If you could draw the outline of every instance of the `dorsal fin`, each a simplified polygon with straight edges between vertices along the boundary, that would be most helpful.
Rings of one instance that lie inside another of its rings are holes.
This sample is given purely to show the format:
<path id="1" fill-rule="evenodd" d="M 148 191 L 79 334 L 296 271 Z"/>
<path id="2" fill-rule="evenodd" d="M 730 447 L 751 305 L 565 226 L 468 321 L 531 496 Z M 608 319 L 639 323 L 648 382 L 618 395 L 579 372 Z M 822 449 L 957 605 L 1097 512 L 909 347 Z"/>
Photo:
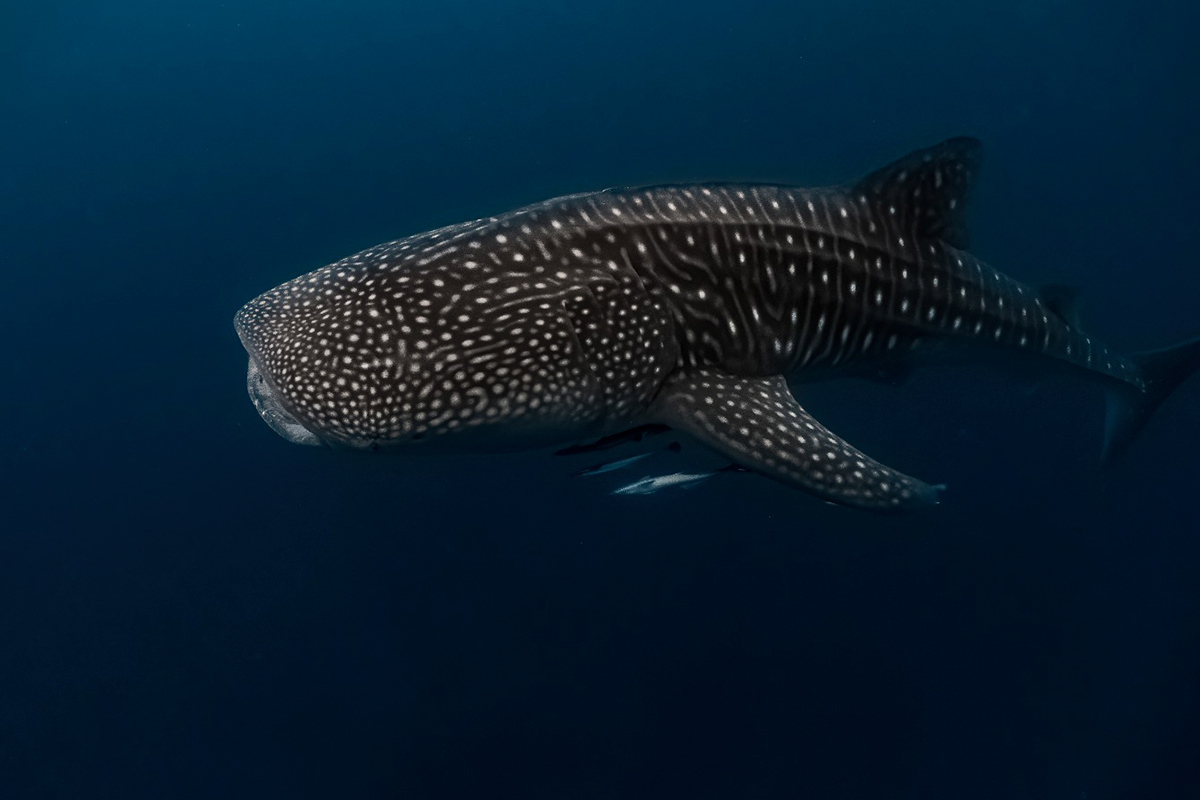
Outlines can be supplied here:
<path id="1" fill-rule="evenodd" d="M 863 196 L 882 207 L 882 213 L 892 216 L 906 229 L 913 230 L 919 235 L 936 238 L 954 247 L 966 249 L 969 245 L 963 210 L 980 163 L 982 145 L 973 137 L 957 137 L 928 148 L 916 151 L 866 176 L 853 187 L 855 197 Z"/>
<path id="2" fill-rule="evenodd" d="M 1038 295 L 1049 310 L 1067 324 L 1076 328 L 1081 327 L 1080 318 L 1080 293 L 1078 288 L 1070 285 L 1060 284 L 1046 284 L 1038 287 Z"/>

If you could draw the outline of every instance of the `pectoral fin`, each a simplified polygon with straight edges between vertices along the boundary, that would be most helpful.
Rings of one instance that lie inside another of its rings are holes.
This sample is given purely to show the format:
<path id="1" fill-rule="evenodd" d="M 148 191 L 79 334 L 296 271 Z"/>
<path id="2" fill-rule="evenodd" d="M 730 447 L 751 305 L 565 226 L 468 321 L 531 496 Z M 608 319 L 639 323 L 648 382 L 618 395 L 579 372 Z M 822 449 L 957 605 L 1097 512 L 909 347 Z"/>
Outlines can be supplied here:
<path id="1" fill-rule="evenodd" d="M 708 370 L 672 377 L 651 408 L 650 418 L 688 433 L 741 466 L 836 503 L 882 512 L 909 511 L 937 503 L 938 489 L 894 470 L 861 453 L 817 422 L 792 397 L 782 376 L 741 377 Z"/>

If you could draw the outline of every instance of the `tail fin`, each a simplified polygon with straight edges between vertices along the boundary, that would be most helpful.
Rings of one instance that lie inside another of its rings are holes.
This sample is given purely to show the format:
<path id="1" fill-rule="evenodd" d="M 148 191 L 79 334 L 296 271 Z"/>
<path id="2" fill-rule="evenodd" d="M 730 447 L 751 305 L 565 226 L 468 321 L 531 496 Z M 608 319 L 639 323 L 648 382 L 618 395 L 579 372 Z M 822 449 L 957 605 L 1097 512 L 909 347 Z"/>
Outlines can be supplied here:
<path id="1" fill-rule="evenodd" d="M 1107 465 L 1120 458 L 1144 427 L 1151 416 L 1173 391 L 1200 368 L 1200 337 L 1178 345 L 1158 350 L 1133 354 L 1129 357 L 1138 367 L 1145 383 L 1144 391 L 1125 386 L 1110 389 L 1107 400 L 1106 429 L 1103 462 Z"/>

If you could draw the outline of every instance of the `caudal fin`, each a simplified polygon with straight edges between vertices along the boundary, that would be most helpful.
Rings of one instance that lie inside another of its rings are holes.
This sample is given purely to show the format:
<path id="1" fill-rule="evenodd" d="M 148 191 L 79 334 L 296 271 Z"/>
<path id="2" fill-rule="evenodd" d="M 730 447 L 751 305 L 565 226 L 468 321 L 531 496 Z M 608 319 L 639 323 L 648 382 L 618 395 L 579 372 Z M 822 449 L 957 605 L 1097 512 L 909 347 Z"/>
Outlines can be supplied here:
<path id="1" fill-rule="evenodd" d="M 1103 463 L 1109 464 L 1120 458 L 1144 427 L 1151 416 L 1173 391 L 1200 368 L 1200 337 L 1175 346 L 1131 355 L 1130 359 L 1136 363 L 1145 382 L 1145 391 L 1124 386 L 1110 389 L 1107 400 L 1106 429 Z"/>

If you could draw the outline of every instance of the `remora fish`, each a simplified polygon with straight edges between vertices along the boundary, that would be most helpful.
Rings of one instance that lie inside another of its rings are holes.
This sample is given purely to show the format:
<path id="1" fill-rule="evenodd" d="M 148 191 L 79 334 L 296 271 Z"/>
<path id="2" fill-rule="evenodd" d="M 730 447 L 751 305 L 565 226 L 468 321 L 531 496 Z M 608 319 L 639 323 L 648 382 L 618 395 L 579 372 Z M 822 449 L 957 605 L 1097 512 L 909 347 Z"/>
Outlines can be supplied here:
<path id="1" fill-rule="evenodd" d="M 716 472 L 706 472 L 704 473 L 676 473 L 660 476 L 650 476 L 614 490 L 610 494 L 619 495 L 649 495 L 667 488 L 690 488 L 703 481 L 719 473 Z"/>
<path id="2" fill-rule="evenodd" d="M 601 463 L 578 470 L 572 474 L 576 476 L 591 476 L 598 475 L 627 468 L 644 460 L 649 457 L 661 452 L 678 452 L 682 449 L 678 442 L 673 442 L 663 448 L 614 461 Z"/>
<path id="3" fill-rule="evenodd" d="M 870 459 L 821 425 L 789 393 L 788 384 L 840 374 L 897 374 L 910 365 L 915 353 L 971 345 L 1028 354 L 1092 376 L 1109 388 L 1108 457 L 1124 449 L 1162 400 L 1200 365 L 1200 339 L 1154 353 L 1124 357 L 1081 330 L 1062 291 L 1042 293 L 1007 277 L 968 254 L 963 209 L 979 160 L 979 142 L 961 137 L 909 155 L 851 185 L 813 189 L 760 185 L 667 186 L 576 195 L 377 246 L 270 290 L 239 310 L 234 325 L 249 355 L 248 389 L 263 419 L 291 442 L 367 448 L 482 450 L 529 448 L 608 436 L 643 425 L 666 425 L 691 435 L 737 464 L 836 503 L 883 511 L 916 509 L 936 502 L 938 489 Z"/>

